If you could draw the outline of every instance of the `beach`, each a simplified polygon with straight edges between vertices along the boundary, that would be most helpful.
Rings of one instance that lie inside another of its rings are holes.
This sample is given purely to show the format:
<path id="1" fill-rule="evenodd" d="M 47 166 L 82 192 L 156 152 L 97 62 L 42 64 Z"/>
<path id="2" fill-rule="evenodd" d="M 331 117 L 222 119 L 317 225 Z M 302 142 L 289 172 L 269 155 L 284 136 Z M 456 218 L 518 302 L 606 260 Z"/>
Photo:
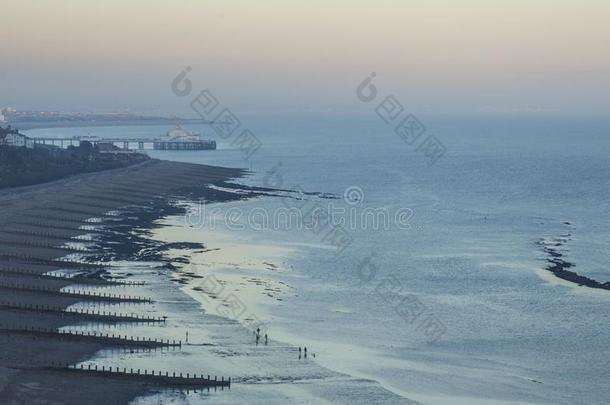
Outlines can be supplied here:
<path id="1" fill-rule="evenodd" d="M 137 296 L 128 289 L 138 287 L 140 293 L 147 294 L 146 287 L 127 278 L 123 280 L 111 279 L 103 263 L 92 263 L 76 256 L 101 254 L 96 250 L 95 235 L 115 242 L 125 235 L 118 231 L 104 235 L 104 219 L 110 211 L 115 213 L 123 207 L 136 207 L 134 213 L 156 201 L 154 216 L 163 215 L 163 209 L 170 209 L 169 197 L 188 199 L 191 192 L 199 193 L 196 198 L 203 198 L 201 185 L 242 176 L 242 170 L 154 160 L 122 169 L 75 176 L 50 183 L 21 188 L 0 190 L 0 338 L 3 346 L 0 358 L 0 387 L 3 403 L 89 403 L 94 398 L 104 398 L 97 403 L 126 403 L 163 383 L 147 377 L 112 375 L 68 369 L 105 349 L 150 349 L 151 342 L 141 342 L 146 336 L 132 337 L 136 341 L 102 332 L 94 336 L 66 332 L 71 326 L 87 324 L 131 324 L 159 322 L 165 314 L 155 313 L 139 319 L 124 308 L 121 314 L 106 309 L 105 305 L 137 305 L 156 298 Z M 69 309 L 82 302 L 93 303 L 96 309 L 81 311 Z M 171 339 L 159 337 L 160 346 Z M 91 218 L 99 218 L 95 223 L 85 222 Z M 214 196 L 217 201 L 224 197 Z"/>
<path id="2" fill-rule="evenodd" d="M 296 191 L 254 187 L 230 181 L 251 174 L 240 169 L 153 159 L 124 168 L 73 176 L 48 183 L 0 190 L 0 335 L 4 343 L 0 361 L 2 397 L 9 403 L 27 403 L 36 399 L 42 403 L 81 404 L 103 396 L 97 403 L 163 403 L 178 399 L 196 404 L 217 390 L 216 403 L 239 403 L 250 400 L 281 404 L 288 398 L 350 403 L 365 395 L 376 399 L 377 403 L 416 403 L 382 388 L 376 381 L 333 371 L 316 363 L 316 353 L 287 342 L 278 328 L 268 338 L 269 318 L 264 306 L 295 294 L 295 287 L 268 276 L 285 272 L 283 262 L 292 250 L 260 245 L 227 244 L 238 235 L 215 232 L 200 235 L 188 231 L 200 228 L 201 208 L 268 198 L 300 199 Z M 233 273 L 205 272 L 220 263 L 232 263 Z M 224 294 L 210 290 L 219 279 L 227 288 Z M 328 194 L 311 192 L 307 198 L 329 199 Z M 239 390 L 224 391 L 238 384 Z"/>

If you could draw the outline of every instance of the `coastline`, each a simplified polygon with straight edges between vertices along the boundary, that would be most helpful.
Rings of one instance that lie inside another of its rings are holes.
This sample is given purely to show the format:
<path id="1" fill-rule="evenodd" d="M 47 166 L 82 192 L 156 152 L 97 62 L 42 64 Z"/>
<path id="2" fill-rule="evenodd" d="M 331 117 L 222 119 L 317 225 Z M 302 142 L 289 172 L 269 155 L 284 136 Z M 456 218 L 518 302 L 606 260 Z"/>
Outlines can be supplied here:
<path id="1" fill-rule="evenodd" d="M 157 198 L 167 201 L 170 194 L 188 199 L 190 195 L 201 193 L 200 185 L 211 182 L 223 181 L 243 175 L 243 170 L 153 160 L 144 164 L 109 171 L 75 176 L 48 183 L 15 189 L 5 189 L 0 192 L 1 223 L 0 262 L 1 289 L 4 303 L 0 310 L 0 323 L 2 327 L 3 351 L 0 357 L 0 392 L 7 401 L 26 402 L 38 397 L 41 390 L 45 391 L 45 398 L 48 403 L 84 403 L 87 397 L 103 396 L 108 403 L 126 403 L 149 390 L 145 380 L 127 383 L 123 380 L 82 373 L 77 375 L 68 373 L 64 366 L 76 364 L 89 358 L 101 350 L 122 346 L 122 342 L 82 337 L 76 341 L 67 341 L 56 334 L 43 334 L 38 329 L 57 331 L 80 324 L 112 324 L 118 321 L 109 315 L 71 314 L 66 310 L 83 301 L 94 303 L 100 312 L 110 301 L 119 306 L 127 304 L 127 299 L 104 299 L 89 292 L 116 290 L 118 296 L 131 294 L 123 292 L 130 286 L 116 285 L 117 280 L 100 278 L 100 274 L 108 275 L 108 271 L 102 266 L 84 261 L 58 261 L 61 257 L 95 253 L 91 247 L 100 241 L 87 242 L 91 251 L 83 252 L 82 234 L 102 234 L 113 227 L 86 222 L 87 218 L 105 218 L 105 214 L 125 206 L 142 206 Z M 63 270 L 74 278 L 50 277 L 48 273 Z M 86 288 L 88 293 L 69 294 L 73 288 Z M 66 389 L 68 385 L 78 384 L 82 389 Z M 24 333 L 34 328 L 34 333 Z"/>
<path id="2" fill-rule="evenodd" d="M 163 118 L 123 120 L 93 121 L 20 121 L 10 123 L 6 123 L 22 130 L 42 129 L 51 128 L 91 127 L 133 126 L 158 125 L 174 125 L 178 122 L 182 124 L 206 124 L 209 122 L 199 119 L 178 118 L 180 117 L 173 118 Z"/>
<path id="3" fill-rule="evenodd" d="M 201 308 L 201 291 L 188 291 L 185 284 L 175 277 L 183 265 L 190 265 L 185 258 L 172 256 L 172 249 L 186 248 L 190 251 L 201 250 L 200 243 L 209 244 L 207 237 L 192 243 L 180 238 L 170 243 L 157 243 L 149 238 L 160 228 L 164 228 L 164 218 L 185 214 L 183 203 L 199 201 L 220 202 L 263 196 L 287 197 L 295 191 L 243 186 L 233 183 L 223 183 L 209 188 L 205 186 L 196 188 L 190 183 L 179 193 L 167 193 L 169 198 L 156 200 L 144 211 L 139 203 L 133 211 L 122 209 L 117 211 L 119 219 L 114 218 L 110 226 L 102 219 L 102 227 L 120 230 L 109 235 L 99 231 L 94 239 L 99 250 L 98 254 L 87 253 L 87 261 L 108 263 L 114 267 L 104 270 L 104 277 L 109 280 L 144 280 L 149 288 L 137 289 L 140 295 L 166 297 L 168 301 L 180 302 L 179 308 L 158 304 L 152 314 L 168 314 L 174 321 L 160 327 L 141 327 L 141 323 L 115 322 L 109 330 L 130 331 L 133 336 L 152 336 L 174 340 L 184 339 L 184 334 L 187 329 L 192 339 L 198 336 L 208 342 L 209 332 L 203 330 L 206 325 L 210 328 L 227 321 L 225 314 L 219 313 L 216 306 L 203 306 L 205 319 L 213 319 L 212 324 L 195 325 L 191 319 L 180 318 L 177 313 L 189 307 L 193 318 Z M 281 370 L 282 376 L 271 379 L 264 374 L 273 373 L 276 362 L 283 362 L 286 358 L 275 358 L 271 354 L 263 365 L 243 364 L 236 366 L 218 361 L 228 356 L 220 348 L 212 348 L 212 358 L 194 350 L 197 346 L 185 342 L 179 353 L 192 358 L 201 358 L 207 372 L 240 376 L 233 382 L 244 383 L 250 390 L 251 384 L 269 383 L 273 385 L 281 381 L 289 381 L 300 384 L 306 383 L 308 394 L 312 400 L 330 399 L 331 394 L 316 395 L 317 384 L 326 385 L 317 378 L 337 379 L 357 395 L 358 390 L 377 392 L 377 398 L 384 403 L 415 403 L 405 398 L 401 398 L 371 379 L 333 372 L 318 365 L 313 359 L 305 363 L 297 362 L 293 364 L 298 370 Z M 130 361 L 117 360 L 113 345 L 101 345 L 68 363 L 87 368 L 94 365 L 121 369 L 139 366 L 143 369 L 157 367 L 158 356 L 153 356 L 147 361 L 135 358 Z M 121 174 L 122 168 L 100 172 L 76 175 L 46 183 L 10 189 L 5 193 L 7 198 L 14 198 L 16 204 L 31 193 L 55 192 L 66 185 L 79 186 L 113 173 Z M 120 386 L 120 381 L 116 381 L 116 390 L 121 394 L 111 400 L 116 403 L 138 403 L 147 403 L 148 399 L 158 397 L 167 399 L 168 391 L 156 389 L 137 383 L 127 389 Z M 222 330 L 223 341 L 227 336 L 236 336 L 239 341 L 232 343 L 243 347 L 244 352 L 251 352 L 253 344 L 251 333 L 244 326 L 229 319 L 228 324 L 229 332 Z M 78 333 L 95 333 L 101 323 L 81 321 L 80 323 L 58 325 L 56 329 Z M 274 340 L 269 344 L 275 348 L 280 347 L 284 356 L 294 360 L 298 348 Z M 259 305 L 258 297 L 246 303 L 253 313 L 265 318 L 264 305 Z M 174 369 L 181 369 L 191 373 L 201 371 L 186 360 L 169 365 Z M 92 310 L 91 304 L 81 301 L 74 301 L 70 307 L 83 311 Z M 247 172 L 239 170 L 229 177 L 213 178 L 222 182 L 242 176 Z M 119 193 L 133 194 L 143 198 L 142 193 L 130 190 L 121 185 Z M 81 284 L 66 284 L 71 287 L 91 289 L 90 283 L 78 280 Z M 256 246 L 256 255 L 267 260 L 269 251 L 261 251 L 261 246 Z M 131 169 L 156 164 L 154 158 L 152 162 L 144 162 L 126 168 Z M 279 270 L 272 263 L 261 261 L 263 267 L 273 266 L 273 271 Z M 272 289 L 281 288 L 288 292 L 292 287 L 279 284 Z M 45 226 L 52 225 L 58 233 L 60 224 L 46 222 Z M 146 309 L 135 315 L 145 317 L 151 313 Z M 258 287 L 262 279 L 254 279 L 251 284 Z M 82 207 L 74 204 L 71 209 L 81 211 Z M 100 277 L 91 272 L 89 278 Z M 91 214 L 97 218 L 100 214 L 96 211 Z M 202 346 L 217 346 L 210 342 Z M 67 403 L 78 400 L 70 397 Z M 48 124 L 37 128 L 50 128 Z M 173 161 L 162 164 L 174 165 Z M 114 309 L 121 310 L 119 303 Z M 103 378 L 104 384 L 111 379 Z M 248 246 L 242 244 L 240 251 Z M 61 220 L 72 220 L 63 216 Z M 123 121 L 116 125 L 126 125 Z M 234 170 L 214 167 L 221 170 Z M 167 203 L 171 198 L 173 205 Z M 62 216 L 70 213 L 63 211 Z M 244 297 L 241 290 L 239 297 Z M 234 235 L 228 235 L 232 240 Z M 109 383 L 115 384 L 115 379 Z"/>
<path id="4" fill-rule="evenodd" d="M 373 393 L 380 403 L 415 403 L 390 393 L 374 381 L 334 372 L 319 365 L 315 360 L 297 358 L 297 347 L 270 338 L 269 344 L 255 344 L 251 331 L 241 323 L 224 317 L 225 307 L 218 306 L 220 312 L 202 310 L 201 302 L 188 293 L 177 274 L 193 262 L 174 253 L 199 252 L 199 263 L 209 261 L 207 246 L 215 240 L 177 238 L 170 241 L 154 240 L 153 236 L 167 229 L 167 217 L 186 215 L 188 202 L 223 203 L 274 194 L 270 191 L 234 185 L 223 187 L 225 181 L 243 176 L 244 170 L 153 160 L 139 166 L 71 177 L 53 182 L 0 192 L 0 289 L 4 301 L 0 306 L 0 334 L 6 350 L 0 358 L 0 394 L 10 402 L 21 403 L 33 401 L 44 390 L 46 403 L 84 404 L 92 397 L 104 398 L 103 403 L 147 403 L 155 398 L 201 401 L 200 395 L 216 395 L 188 390 L 172 390 L 151 380 L 150 372 L 175 373 L 233 377 L 240 390 L 217 393 L 225 403 L 239 402 L 243 395 L 267 398 L 292 396 L 297 400 L 304 395 L 312 400 L 331 399 L 337 389 L 348 392 L 348 397 L 357 398 L 362 392 Z M 253 313 L 263 316 L 256 304 L 257 296 L 263 293 L 281 299 L 278 288 L 291 289 L 286 285 L 269 285 L 264 277 L 252 277 L 250 284 L 256 289 L 255 300 L 248 303 Z M 258 247 L 245 253 L 259 252 L 261 261 L 251 271 L 278 272 L 278 266 L 269 260 L 269 252 Z M 149 375 L 130 377 L 86 371 L 95 367 L 114 370 L 141 370 Z M 180 348 L 131 343 L 136 341 L 180 342 Z M 125 296 L 152 300 L 137 303 Z M 199 274 L 185 274 L 195 280 L 205 279 Z M 287 252 L 276 252 L 279 259 Z M 244 253 L 244 245 L 235 250 Z"/>

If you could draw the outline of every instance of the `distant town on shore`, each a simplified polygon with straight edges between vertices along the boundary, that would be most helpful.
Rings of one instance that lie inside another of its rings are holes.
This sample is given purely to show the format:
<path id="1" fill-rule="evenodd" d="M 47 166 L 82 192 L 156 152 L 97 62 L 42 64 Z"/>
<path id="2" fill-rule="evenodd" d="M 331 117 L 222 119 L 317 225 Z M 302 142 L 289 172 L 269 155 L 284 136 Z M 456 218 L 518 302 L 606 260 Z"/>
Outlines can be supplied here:
<path id="1" fill-rule="evenodd" d="M 123 150 L 110 143 L 100 143 L 96 144 L 86 141 L 79 142 L 77 146 L 70 145 L 66 149 L 55 145 L 38 143 L 31 138 L 21 133 L 9 125 L 5 128 L 0 127 L 0 188 L 26 186 L 50 181 L 77 174 L 92 172 L 123 167 L 149 160 L 148 155 L 141 153 L 127 153 Z"/>
<path id="2" fill-rule="evenodd" d="M 135 124 L 141 125 L 146 124 L 157 124 L 174 123 L 178 122 L 183 123 L 205 123 L 201 120 L 174 116 L 165 116 L 145 115 L 135 114 L 128 111 L 116 111 L 104 113 L 96 112 L 64 112 L 45 110 L 20 110 L 11 105 L 0 109 L 0 125 L 10 125 L 19 127 L 21 129 L 27 129 L 41 127 L 74 126 L 124 125 Z"/>

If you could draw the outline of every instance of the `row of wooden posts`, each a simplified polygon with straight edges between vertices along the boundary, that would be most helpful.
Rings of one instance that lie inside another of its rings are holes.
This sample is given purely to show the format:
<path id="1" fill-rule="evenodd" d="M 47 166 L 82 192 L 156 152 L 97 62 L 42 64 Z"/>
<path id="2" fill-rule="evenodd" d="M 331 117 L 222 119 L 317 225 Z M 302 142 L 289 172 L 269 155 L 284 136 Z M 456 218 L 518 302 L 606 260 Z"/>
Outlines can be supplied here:
<path id="1" fill-rule="evenodd" d="M 9 229 L 5 229 L 0 232 L 7 234 L 18 235 L 25 236 L 43 238 L 54 239 L 65 241 L 74 240 L 72 241 L 93 242 L 97 240 L 89 233 L 70 237 L 61 236 L 49 232 L 29 230 Z M 94 234 L 93 236 L 98 236 Z"/>
<path id="2" fill-rule="evenodd" d="M 15 267 L 5 268 L 0 268 L 0 277 L 4 276 L 8 273 L 15 274 L 19 274 L 52 280 L 65 281 L 69 281 L 73 284 L 90 284 L 95 285 L 96 288 L 103 287 L 128 287 L 146 285 L 146 282 L 142 281 L 122 281 L 110 280 L 99 278 L 91 278 L 78 275 L 66 275 L 66 273 L 62 271 L 56 272 L 55 271 L 42 273 L 38 271 L 30 269 L 19 269 Z"/>
<path id="3" fill-rule="evenodd" d="M 90 215 L 91 217 L 110 216 L 116 216 L 107 213 L 113 210 L 112 209 L 104 208 L 99 207 L 101 206 L 93 207 L 95 208 L 106 209 L 107 211 L 101 214 L 94 212 L 83 210 L 82 211 L 82 207 L 78 208 L 67 208 L 74 206 L 67 205 L 65 206 L 55 206 L 45 207 L 44 211 L 52 211 L 65 213 L 70 214 Z M 89 204 L 86 206 L 91 207 Z"/>
<path id="4" fill-rule="evenodd" d="M 80 276 L 77 275 L 71 276 L 62 275 L 65 273 L 55 274 L 55 272 L 48 272 L 41 275 L 41 277 L 45 278 L 62 280 L 71 281 L 75 281 L 84 284 L 91 281 L 98 287 L 113 287 L 117 286 L 121 287 L 130 286 L 142 286 L 148 284 L 144 281 L 135 281 L 125 280 L 121 281 L 104 279 L 93 279 Z"/>
<path id="5" fill-rule="evenodd" d="M 220 379 L 216 375 L 212 381 L 211 375 L 185 373 L 179 372 L 180 373 L 173 372 L 165 371 L 166 372 L 150 370 L 150 375 L 147 369 L 136 369 L 130 368 L 128 372 L 126 366 L 121 371 L 119 367 L 106 367 L 102 365 L 99 369 L 95 364 L 89 364 L 85 367 L 83 364 L 75 365 L 66 364 L 64 367 L 68 369 L 88 371 L 99 371 L 103 372 L 124 374 L 140 376 L 162 377 L 174 379 L 199 380 L 217 383 L 221 383 L 217 385 L 230 385 L 231 381 L 231 377 L 226 378 L 222 375 Z"/>
<path id="6" fill-rule="evenodd" d="M 3 273 L 8 273 L 28 275 L 33 275 L 42 278 L 78 282 L 82 284 L 94 284 L 98 287 L 113 287 L 117 286 L 121 287 L 126 286 L 142 286 L 148 284 L 144 281 L 135 281 L 125 280 L 121 281 L 104 279 L 89 278 L 78 275 L 67 275 L 63 272 L 52 271 L 42 273 L 39 271 L 31 269 L 11 267 L 0 268 L 0 275 Z"/>
<path id="7" fill-rule="evenodd" d="M 0 258 L 10 261 L 27 262 L 34 264 L 40 264 L 59 267 L 67 267 L 97 269 L 104 269 L 109 266 L 99 262 L 91 262 L 83 260 L 75 260 L 70 258 L 44 259 L 24 253 L 18 252 L 0 252 Z"/>
<path id="8" fill-rule="evenodd" d="M 90 253 L 94 253 L 94 251 L 90 249 L 81 247 L 73 246 L 58 245 L 46 244 L 40 242 L 26 241 L 0 241 L 0 243 L 5 245 L 20 246 L 48 249 L 53 249 L 66 251 L 73 252 Z"/>
<path id="9" fill-rule="evenodd" d="M 75 224 L 75 226 L 62 226 L 67 225 L 65 221 L 48 222 L 38 221 L 20 221 L 13 223 L 17 225 L 32 226 L 42 228 L 63 230 L 72 231 L 84 230 L 88 231 L 92 231 L 98 233 L 104 232 L 104 229 L 98 226 L 90 225 L 85 225 Z"/>
<path id="10" fill-rule="evenodd" d="M 102 222 L 95 222 L 88 220 L 84 220 L 68 219 L 60 217 L 56 217 L 36 215 L 30 215 L 32 216 L 25 217 L 13 223 L 27 225 L 49 229 L 67 229 L 71 230 L 86 229 L 87 226 L 96 227 L 103 226 Z M 99 230 L 103 231 L 103 228 Z"/>
<path id="11" fill-rule="evenodd" d="M 97 217 L 93 216 L 89 218 L 82 219 L 81 217 L 73 216 L 74 217 L 60 216 L 47 215 L 39 214 L 31 214 L 26 217 L 29 218 L 34 218 L 43 220 L 47 220 L 67 223 L 84 224 L 97 224 L 103 221 L 105 219 L 102 217 Z M 99 218 L 102 221 L 98 221 Z"/>
<path id="12" fill-rule="evenodd" d="M 124 335 L 105 334 L 88 331 L 74 331 L 60 330 L 49 328 L 44 328 L 28 326 L 16 326 L 12 325 L 8 327 L 0 324 L 0 331 L 6 333 L 23 333 L 46 334 L 55 335 L 59 337 L 74 337 L 98 339 L 102 339 L 117 340 L 125 344 L 140 345 L 150 346 L 181 347 L 183 342 L 180 340 L 176 341 L 176 340 L 150 338 L 131 337 Z"/>
<path id="13" fill-rule="evenodd" d="M 17 290 L 41 292 L 73 297 L 80 298 L 92 298 L 106 300 L 120 301 L 139 302 L 150 303 L 153 301 L 149 298 L 114 294 L 97 292 L 85 292 L 81 290 L 65 289 L 59 290 L 47 287 L 37 286 L 29 286 L 22 284 L 0 283 L 0 288 L 17 289 Z"/>
<path id="14" fill-rule="evenodd" d="M 37 361 L 32 363 L 31 366 L 55 370 L 63 370 L 73 372 L 80 372 L 92 375 L 96 374 L 117 376 L 146 378 L 149 381 L 176 386 L 205 386 L 230 387 L 231 383 L 231 377 L 215 376 L 193 373 L 148 370 L 123 367 L 124 368 L 93 364 L 73 364 L 51 360 L 49 361 Z M 4 361 L 13 361 L 21 363 L 23 359 L 4 356 L 0 356 Z"/>
<path id="15" fill-rule="evenodd" d="M 119 320 L 134 321 L 142 323 L 151 323 L 166 322 L 167 317 L 150 317 L 134 314 L 123 314 L 115 312 L 84 309 L 73 308 L 75 309 L 64 309 L 60 307 L 53 307 L 46 305 L 30 304 L 16 303 L 4 301 L 0 301 L 0 307 L 17 310 L 24 310 L 42 312 L 58 313 L 62 315 L 79 315 L 97 317 L 110 320 L 114 319 Z"/>

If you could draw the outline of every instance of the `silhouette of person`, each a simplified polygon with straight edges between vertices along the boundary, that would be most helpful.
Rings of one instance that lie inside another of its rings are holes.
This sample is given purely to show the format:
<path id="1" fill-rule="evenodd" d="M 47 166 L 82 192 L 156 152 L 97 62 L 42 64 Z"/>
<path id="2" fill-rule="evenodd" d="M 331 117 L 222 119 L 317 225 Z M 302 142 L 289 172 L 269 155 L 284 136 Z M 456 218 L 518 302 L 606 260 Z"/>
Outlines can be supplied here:
<path id="1" fill-rule="evenodd" d="M 304 358 L 307 358 L 307 349 L 308 348 L 304 347 Z"/>
<path id="2" fill-rule="evenodd" d="M 269 344 L 268 343 L 268 336 L 269 335 L 265 334 L 265 345 Z"/>

